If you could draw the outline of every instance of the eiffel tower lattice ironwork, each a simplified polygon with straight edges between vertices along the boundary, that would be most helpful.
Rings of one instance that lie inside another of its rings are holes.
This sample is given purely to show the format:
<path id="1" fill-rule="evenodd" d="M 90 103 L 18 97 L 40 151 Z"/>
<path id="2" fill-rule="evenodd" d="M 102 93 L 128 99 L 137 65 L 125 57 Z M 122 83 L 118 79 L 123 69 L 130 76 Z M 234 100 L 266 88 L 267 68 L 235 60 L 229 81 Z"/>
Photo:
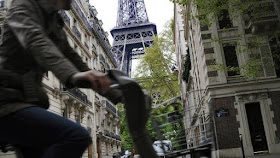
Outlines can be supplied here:
<path id="1" fill-rule="evenodd" d="M 153 44 L 153 38 L 157 33 L 156 25 L 149 22 L 144 1 L 145 0 L 118 0 L 118 8 L 117 25 L 110 31 L 114 39 L 112 49 L 113 52 L 119 65 L 119 69 L 129 74 L 131 71 L 132 59 L 136 58 L 137 55 L 141 55 L 145 53 L 144 49 L 152 44 Z"/>

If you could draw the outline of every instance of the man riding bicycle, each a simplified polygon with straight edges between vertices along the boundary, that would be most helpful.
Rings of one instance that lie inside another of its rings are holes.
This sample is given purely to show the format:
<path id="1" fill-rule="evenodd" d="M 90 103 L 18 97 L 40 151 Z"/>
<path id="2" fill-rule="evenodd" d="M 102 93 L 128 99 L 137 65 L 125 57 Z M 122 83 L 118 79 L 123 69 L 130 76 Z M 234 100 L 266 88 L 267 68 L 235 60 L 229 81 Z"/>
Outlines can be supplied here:
<path id="1" fill-rule="evenodd" d="M 71 6 L 71 0 L 13 0 L 10 8 L 7 13 L 5 21 L 1 47 L 0 48 L 0 124 L 1 128 L 0 133 L 0 142 L 8 143 L 20 148 L 24 157 L 29 158 L 79 158 L 92 142 L 90 134 L 81 126 L 65 118 L 47 111 L 49 104 L 47 95 L 44 90 L 41 83 L 43 75 L 48 71 L 52 71 L 58 79 L 68 87 L 76 87 L 75 83 L 80 80 L 87 81 L 92 89 L 98 92 L 103 92 L 109 89 L 110 82 L 108 78 L 102 73 L 89 69 L 76 52 L 72 49 L 67 41 L 67 37 L 63 30 L 63 26 L 64 22 L 58 13 L 60 9 L 69 10 Z"/>

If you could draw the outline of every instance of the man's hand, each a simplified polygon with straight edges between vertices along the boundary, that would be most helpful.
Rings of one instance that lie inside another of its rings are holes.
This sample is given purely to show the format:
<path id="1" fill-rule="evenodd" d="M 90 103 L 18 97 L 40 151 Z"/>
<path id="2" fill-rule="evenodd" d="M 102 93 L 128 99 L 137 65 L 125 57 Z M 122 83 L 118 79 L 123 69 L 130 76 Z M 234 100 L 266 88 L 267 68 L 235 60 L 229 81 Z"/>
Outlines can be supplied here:
<path id="1" fill-rule="evenodd" d="M 89 70 L 91 71 L 81 72 L 77 73 L 72 76 L 71 78 L 71 82 L 75 84 L 78 81 L 85 81 L 89 83 L 90 84 L 90 88 L 97 92 L 104 92 L 108 90 L 111 83 L 109 79 L 105 74 L 95 70 Z"/>

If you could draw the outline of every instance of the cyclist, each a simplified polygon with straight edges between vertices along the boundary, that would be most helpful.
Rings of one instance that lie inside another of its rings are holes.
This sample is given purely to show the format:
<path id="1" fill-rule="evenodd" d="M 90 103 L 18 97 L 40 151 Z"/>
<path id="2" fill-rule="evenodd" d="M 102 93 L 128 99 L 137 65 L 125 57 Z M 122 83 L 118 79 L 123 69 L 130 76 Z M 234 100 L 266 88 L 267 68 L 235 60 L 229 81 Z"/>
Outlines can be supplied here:
<path id="1" fill-rule="evenodd" d="M 49 104 L 47 95 L 42 87 L 41 82 L 43 74 L 48 71 L 52 71 L 58 79 L 68 87 L 75 87 L 75 82 L 79 80 L 85 80 L 89 82 L 92 89 L 98 92 L 102 92 L 108 90 L 110 83 L 109 79 L 102 73 L 89 69 L 76 52 L 70 47 L 63 29 L 64 22 L 58 13 L 59 10 L 69 10 L 71 6 L 71 0 L 13 0 L 10 9 L 8 10 L 4 24 L 4 28 L 0 50 L 0 124 L 1 128 L 0 133 L 0 142 L 12 144 L 20 148 L 24 157 L 29 158 L 79 158 L 92 142 L 90 134 L 81 126 L 65 118 L 47 111 Z"/>

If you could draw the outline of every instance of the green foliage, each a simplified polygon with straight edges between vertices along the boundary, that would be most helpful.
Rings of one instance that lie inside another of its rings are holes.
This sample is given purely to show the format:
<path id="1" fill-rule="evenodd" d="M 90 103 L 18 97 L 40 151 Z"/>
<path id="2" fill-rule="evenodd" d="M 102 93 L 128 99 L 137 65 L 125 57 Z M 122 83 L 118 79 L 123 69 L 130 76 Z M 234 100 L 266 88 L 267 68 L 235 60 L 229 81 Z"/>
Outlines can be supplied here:
<path id="1" fill-rule="evenodd" d="M 135 149 L 134 144 L 129 132 L 127 123 L 126 119 L 125 112 L 123 105 L 118 105 L 118 109 L 121 114 L 121 126 L 120 131 L 122 140 L 121 145 L 125 150 L 128 149 Z"/>
<path id="2" fill-rule="evenodd" d="M 275 14 L 275 10 L 273 6 L 273 2 L 263 2 L 259 0 L 169 0 L 182 5 L 191 5 L 196 6 L 184 13 L 187 20 L 195 20 L 199 19 L 201 28 L 206 27 L 211 27 L 212 24 L 217 24 L 218 21 L 237 20 L 237 21 L 241 18 L 243 18 L 246 26 L 253 23 L 263 19 L 263 15 L 271 15 Z M 241 45 L 239 41 L 244 40 L 243 32 L 241 33 L 235 43 L 237 50 L 238 54 L 243 53 L 247 53 L 250 58 L 246 62 L 246 63 L 237 67 L 228 67 L 221 63 L 217 63 L 212 67 L 217 70 L 222 71 L 242 72 L 242 78 L 247 79 L 257 79 L 263 71 L 263 65 L 270 65 L 275 67 L 278 72 L 280 62 L 279 53 L 272 52 L 273 59 L 267 59 L 260 58 L 260 49 L 263 45 L 268 43 L 261 42 L 265 39 L 263 38 L 268 36 L 269 41 L 274 39 L 273 36 L 277 37 L 280 33 L 278 29 L 273 29 L 272 31 L 264 32 L 263 35 L 253 35 L 254 38 L 247 41 L 248 45 Z M 223 45 L 223 41 L 213 35 L 212 34 L 211 42 L 218 42 Z M 224 33 L 228 31 L 226 24 L 224 28 L 220 28 Z M 270 45 L 270 47 L 277 47 L 278 44 Z M 250 53 L 256 50 L 258 50 L 258 53 Z M 230 14 L 225 14 L 226 11 Z M 268 58 L 268 55 L 262 55 L 267 57 Z"/>
<path id="3" fill-rule="evenodd" d="M 171 68 L 175 62 L 174 57 L 175 56 L 174 52 L 174 48 L 172 26 L 173 25 L 170 21 L 169 23 L 167 23 L 164 31 L 159 36 L 154 38 L 154 45 L 150 46 L 151 47 L 145 49 L 145 54 L 141 60 L 137 69 L 132 75 L 140 84 L 144 88 L 151 94 L 154 92 L 161 92 L 161 97 L 160 101 L 163 101 L 179 94 L 178 77 L 172 74 Z M 121 105 L 119 109 L 122 115 L 121 125 L 121 129 L 122 145 L 125 149 L 130 149 L 135 148 L 131 137 L 128 131 L 127 123 L 125 119 L 125 114 L 124 110 Z M 155 140 L 156 138 L 156 132 L 152 123 L 151 119 L 149 119 L 147 124 L 147 128 L 151 136 Z M 165 111 L 152 111 L 155 112 L 167 112 Z"/>
<path id="4" fill-rule="evenodd" d="M 178 80 L 177 76 L 173 75 L 171 69 L 175 62 L 174 58 L 175 58 L 173 39 L 173 33 L 170 27 L 167 26 L 163 33 L 156 37 L 154 37 L 154 44 L 151 46 L 145 49 L 145 55 L 141 59 L 136 71 L 134 74 L 134 78 L 140 82 L 141 86 L 147 90 L 151 94 L 154 92 L 161 92 L 161 96 L 166 99 L 179 94 Z"/>
<path id="5" fill-rule="evenodd" d="M 136 79 L 140 82 L 141 86 L 147 90 L 151 94 L 158 92 L 160 92 L 161 96 L 157 102 L 160 103 L 166 100 L 179 95 L 179 91 L 178 76 L 174 75 L 171 69 L 176 62 L 174 58 L 175 58 L 174 40 L 173 32 L 174 20 L 171 20 L 171 22 L 167 23 L 164 31 L 156 37 L 154 39 L 154 44 L 148 48 L 145 49 L 145 55 L 140 59 L 140 63 L 134 75 Z M 156 123 L 150 119 L 149 119 L 147 124 L 147 128 L 153 140 L 158 140 L 163 135 L 157 135 L 159 134 L 156 130 L 157 125 L 153 124 Z M 156 110 L 152 110 L 152 116 L 154 116 L 165 113 L 169 113 L 175 109 L 171 107 L 165 108 L 167 107 L 161 107 Z M 175 127 L 168 126 L 160 131 L 163 133 L 165 133 L 169 131 L 173 131 Z M 165 119 L 161 118 L 159 121 L 159 124 L 167 123 Z"/>

